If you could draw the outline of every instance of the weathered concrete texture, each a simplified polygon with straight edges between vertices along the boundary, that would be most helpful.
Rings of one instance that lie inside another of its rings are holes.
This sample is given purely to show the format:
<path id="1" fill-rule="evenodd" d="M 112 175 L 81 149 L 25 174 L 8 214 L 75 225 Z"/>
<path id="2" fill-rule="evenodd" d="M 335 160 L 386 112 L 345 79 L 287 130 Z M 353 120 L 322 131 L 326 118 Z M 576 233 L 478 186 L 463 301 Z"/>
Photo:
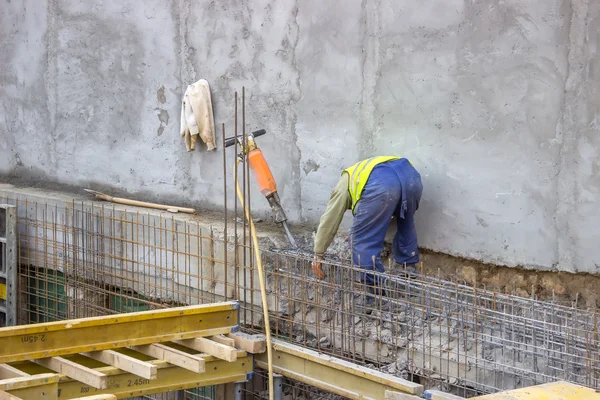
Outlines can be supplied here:
<path id="1" fill-rule="evenodd" d="M 45 2 L 3 0 L 0 5 L 0 173 L 28 179 L 109 188 L 149 200 L 173 201 L 214 209 L 222 205 L 222 153 L 187 152 L 178 134 L 180 99 L 186 85 L 203 77 L 211 83 L 217 126 L 224 122 L 229 135 L 233 133 L 233 91 L 247 87 L 248 128 L 266 128 L 270 135 L 259 141 L 278 181 L 281 197 L 292 221 L 315 226 L 342 168 L 370 155 L 395 153 L 409 157 L 423 174 L 425 189 L 417 226 L 422 247 L 492 263 L 549 270 L 600 272 L 599 233 L 600 214 L 595 207 L 599 186 L 598 140 L 600 95 L 598 91 L 600 6 L 592 0 L 504 1 L 433 0 L 425 4 L 387 0 L 345 1 L 343 8 L 318 2 L 230 1 L 94 1 L 56 0 Z M 257 194 L 253 203 L 254 212 L 265 213 L 268 207 Z M 233 150 L 228 150 L 228 168 L 233 167 Z"/>
<path id="2" fill-rule="evenodd" d="M 395 153 L 404 151 L 419 166 L 426 179 L 425 199 L 420 214 L 420 225 L 431 227 L 425 239 L 431 247 L 450 253 L 475 254 L 492 262 L 506 262 L 549 266 L 556 262 L 556 231 L 554 224 L 556 164 L 559 148 L 551 143 L 555 139 L 566 71 L 566 51 L 565 40 L 568 35 L 568 10 L 562 10 L 559 2 L 507 2 L 501 6 L 494 2 L 471 2 L 439 0 L 430 3 L 431 8 L 394 9 L 393 2 L 384 2 L 380 8 L 384 35 L 380 42 L 381 75 L 375 93 L 376 117 L 380 125 L 374 139 L 376 150 L 393 149 Z M 403 13 L 409 24 L 396 23 Z"/>
<path id="3" fill-rule="evenodd" d="M 585 269 L 578 266 L 587 266 L 586 270 L 592 272 L 600 271 L 600 252 L 598 251 L 600 215 L 597 204 L 600 187 L 600 163 L 599 159 L 600 137 L 600 2 L 573 1 L 572 8 L 569 54 L 569 72 L 565 85 L 565 95 L 562 119 L 557 131 L 561 157 L 557 173 L 557 203 L 556 226 L 560 232 L 558 244 L 559 255 L 558 264 L 562 266 L 570 266 L 576 270 Z"/>

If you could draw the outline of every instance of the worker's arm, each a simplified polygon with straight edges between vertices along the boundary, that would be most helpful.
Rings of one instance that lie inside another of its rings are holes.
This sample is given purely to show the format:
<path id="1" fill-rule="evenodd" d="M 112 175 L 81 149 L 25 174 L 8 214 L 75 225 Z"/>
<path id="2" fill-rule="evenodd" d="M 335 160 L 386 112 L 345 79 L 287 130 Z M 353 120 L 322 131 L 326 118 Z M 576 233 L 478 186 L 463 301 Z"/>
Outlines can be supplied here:
<path id="1" fill-rule="evenodd" d="M 323 255 L 333 240 L 337 232 L 343 218 L 345 211 L 351 208 L 351 198 L 348 189 L 348 175 L 344 173 L 336 186 L 332 192 L 326 210 L 320 219 L 320 223 L 315 237 L 314 250 L 315 256 L 320 257 Z"/>

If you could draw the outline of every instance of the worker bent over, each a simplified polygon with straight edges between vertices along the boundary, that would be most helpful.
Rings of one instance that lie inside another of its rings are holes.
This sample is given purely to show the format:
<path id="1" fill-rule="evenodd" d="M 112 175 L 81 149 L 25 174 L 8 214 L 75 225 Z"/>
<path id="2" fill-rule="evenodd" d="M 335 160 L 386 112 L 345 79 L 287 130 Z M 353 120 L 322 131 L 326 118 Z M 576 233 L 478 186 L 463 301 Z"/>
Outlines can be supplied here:
<path id="1" fill-rule="evenodd" d="M 366 271 L 384 272 L 381 256 L 384 241 L 392 216 L 396 218 L 397 230 L 393 243 L 393 257 L 396 263 L 414 268 L 419 259 L 417 237 L 414 221 L 414 214 L 418 208 L 423 188 L 420 175 L 407 159 L 389 156 L 378 156 L 362 161 L 350 167 L 343 172 L 341 178 L 332 193 L 325 212 L 321 217 L 315 240 L 314 249 L 316 260 L 312 266 L 315 273 L 320 279 L 325 277 L 320 261 L 335 236 L 346 210 L 351 209 L 354 216 L 349 239 L 352 248 L 353 262 Z M 379 287 L 379 283 L 372 273 L 361 272 L 361 281 L 371 288 Z"/>

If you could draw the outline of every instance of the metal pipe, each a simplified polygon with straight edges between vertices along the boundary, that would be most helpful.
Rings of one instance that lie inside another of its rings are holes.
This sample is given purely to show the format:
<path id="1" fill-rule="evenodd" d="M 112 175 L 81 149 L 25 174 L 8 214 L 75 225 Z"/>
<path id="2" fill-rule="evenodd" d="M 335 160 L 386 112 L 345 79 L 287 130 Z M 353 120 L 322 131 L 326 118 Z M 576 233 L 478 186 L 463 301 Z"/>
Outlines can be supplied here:
<path id="1" fill-rule="evenodd" d="M 273 395 L 274 400 L 282 400 L 283 398 L 283 376 L 279 374 L 274 373 L 273 375 L 274 387 L 274 397 Z"/>
<path id="2" fill-rule="evenodd" d="M 242 400 L 243 398 L 243 393 L 245 382 L 237 382 L 236 384 L 235 382 L 234 395 L 234 400 Z"/>

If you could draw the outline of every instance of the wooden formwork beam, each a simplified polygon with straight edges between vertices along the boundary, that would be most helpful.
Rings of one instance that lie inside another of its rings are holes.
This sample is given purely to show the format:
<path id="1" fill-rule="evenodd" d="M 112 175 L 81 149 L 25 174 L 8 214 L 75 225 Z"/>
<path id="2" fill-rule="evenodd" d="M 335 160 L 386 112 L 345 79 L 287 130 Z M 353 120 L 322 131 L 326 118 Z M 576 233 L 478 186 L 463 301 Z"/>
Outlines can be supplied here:
<path id="1" fill-rule="evenodd" d="M 210 338 L 210 339 L 218 343 L 220 343 L 228 346 L 235 347 L 235 340 L 231 338 L 229 338 L 223 335 L 216 335 L 211 337 Z"/>
<path id="2" fill-rule="evenodd" d="M 33 360 L 34 362 L 60 374 L 64 375 L 70 378 L 74 379 L 98 389 L 105 389 L 107 386 L 107 375 L 67 359 L 60 357 L 53 357 L 49 358 Z"/>
<path id="3" fill-rule="evenodd" d="M 237 334 L 238 302 L 222 303 L 72 320 L 0 329 L 0 361 L 13 363 L 0 364 L 0 399 L 63 400 L 85 398 L 103 399 L 124 398 L 209 385 L 246 381 L 253 372 L 254 365 L 253 358 L 244 349 L 254 350 L 264 348 L 264 339 Z M 55 374 L 43 373 L 51 369 Z M 230 345 L 239 345 L 240 350 Z"/>
<path id="4" fill-rule="evenodd" d="M 138 345 L 145 345 L 159 342 L 225 334 L 237 330 L 239 302 L 225 302 L 212 304 L 173 308 L 107 316 L 80 319 L 13 327 L 0 328 L 0 363 L 23 360 L 110 349 Z"/>
<path id="5" fill-rule="evenodd" d="M 170 347 L 162 344 L 153 344 L 149 345 L 135 346 L 131 348 L 136 351 L 158 359 L 166 361 L 172 364 L 196 373 L 201 373 L 205 372 L 205 362 L 203 358 Z"/>
<path id="6" fill-rule="evenodd" d="M 424 393 L 425 398 L 428 400 L 466 400 L 463 397 L 444 392 L 437 390 L 426 390 Z"/>
<path id="7" fill-rule="evenodd" d="M 512 390 L 476 397 L 473 399 L 482 400 L 600 400 L 600 394 L 594 389 L 571 383 L 563 381 L 558 381 L 529 387 Z"/>
<path id="8" fill-rule="evenodd" d="M 14 378 L 13 382 L 18 381 L 18 385 L 1 385 L 4 381 L 0 381 L 0 389 L 12 395 L 22 399 L 48 399 L 42 396 L 43 391 L 46 396 L 60 393 L 60 400 L 77 399 L 81 397 L 96 395 L 112 395 L 119 399 L 183 389 L 233 382 L 247 381 L 249 375 L 253 373 L 253 361 L 252 356 L 240 350 L 236 362 L 229 362 L 206 355 L 196 355 L 206 362 L 206 371 L 200 374 L 171 364 L 163 360 L 150 360 L 149 363 L 157 367 L 157 374 L 156 379 L 150 380 L 111 366 L 93 368 L 97 372 L 107 376 L 107 387 L 103 389 L 97 389 L 92 386 L 59 374 L 44 374 L 44 380 L 38 375 L 22 378 Z M 51 389 L 49 384 L 57 384 Z M 43 381 L 50 378 L 48 382 Z"/>
<path id="9" fill-rule="evenodd" d="M 0 390 L 0 400 L 24 400 L 11 394 L 7 392 Z"/>
<path id="10" fill-rule="evenodd" d="M 48 373 L 49 374 L 39 374 L 34 376 L 30 376 L 7 379 L 0 381 L 0 392 L 4 392 L 19 399 L 28 400 L 58 400 L 58 383 L 61 375 Z M 12 400 L 12 396 L 7 398 Z"/>
<path id="11" fill-rule="evenodd" d="M 231 362 L 236 360 L 237 356 L 237 349 L 205 338 L 196 338 L 192 339 L 187 339 L 174 342 L 176 343 L 200 352 L 208 354 L 220 359 Z"/>
<path id="12" fill-rule="evenodd" d="M 30 375 L 8 364 L 0 364 L 0 380 L 13 378 L 20 377 L 28 376 Z"/>
<path id="13" fill-rule="evenodd" d="M 83 355 L 109 365 L 134 374 L 147 379 L 156 379 L 157 367 L 151 363 L 143 361 L 119 352 L 111 350 L 104 350 L 100 351 L 82 353 Z"/>
<path id="14" fill-rule="evenodd" d="M 234 347 L 252 354 L 260 354 L 266 352 L 266 337 L 263 335 L 250 335 L 239 331 L 227 335 L 227 338 L 234 340 Z"/>
<path id="15" fill-rule="evenodd" d="M 351 399 L 367 399 L 382 400 L 386 399 L 386 391 L 388 397 L 398 392 L 405 395 L 407 399 L 416 398 L 423 393 L 423 386 L 397 377 L 359 366 L 355 364 L 307 349 L 277 340 L 272 340 L 273 352 L 273 371 L 284 376 Z M 255 355 L 256 366 L 267 370 L 267 354 Z"/>

